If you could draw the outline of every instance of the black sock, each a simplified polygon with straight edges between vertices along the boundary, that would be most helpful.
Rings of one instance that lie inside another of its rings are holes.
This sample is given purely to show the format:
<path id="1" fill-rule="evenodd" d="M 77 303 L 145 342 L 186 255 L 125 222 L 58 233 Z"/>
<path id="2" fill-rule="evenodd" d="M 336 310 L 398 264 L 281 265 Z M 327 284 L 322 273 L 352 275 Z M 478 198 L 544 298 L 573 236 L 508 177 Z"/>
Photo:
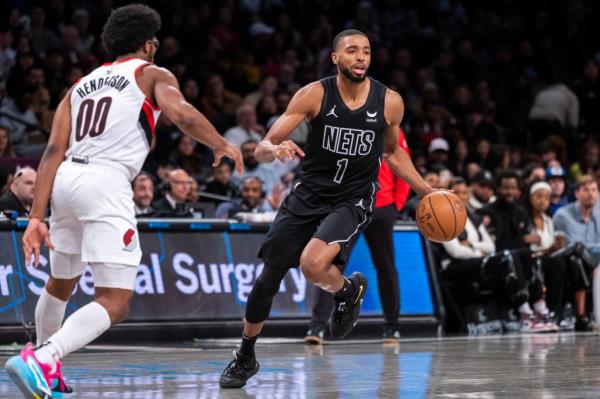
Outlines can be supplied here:
<path id="1" fill-rule="evenodd" d="M 344 277 L 344 284 L 342 288 L 342 289 L 335 293 L 335 297 L 338 299 L 343 300 L 347 300 L 351 298 L 355 291 L 354 287 L 352 283 L 348 278 Z"/>
<path id="2" fill-rule="evenodd" d="M 239 351 L 238 352 L 244 356 L 253 359 L 255 358 L 255 352 L 254 348 L 258 335 L 257 335 L 253 337 L 248 337 L 244 334 L 242 334 L 242 340 Z"/>

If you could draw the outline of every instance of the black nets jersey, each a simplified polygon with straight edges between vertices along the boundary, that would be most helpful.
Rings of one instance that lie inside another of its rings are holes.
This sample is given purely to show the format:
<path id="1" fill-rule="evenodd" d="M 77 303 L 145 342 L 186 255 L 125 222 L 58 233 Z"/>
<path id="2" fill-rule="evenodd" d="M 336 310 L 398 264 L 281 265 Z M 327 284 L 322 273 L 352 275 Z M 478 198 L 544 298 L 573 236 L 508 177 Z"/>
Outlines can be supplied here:
<path id="1" fill-rule="evenodd" d="M 301 165 L 298 179 L 306 188 L 325 199 L 338 199 L 371 195 L 376 184 L 383 151 L 384 136 L 387 125 L 384 115 L 385 96 L 387 88 L 379 82 L 370 78 L 370 90 L 365 104 L 356 110 L 350 110 L 343 101 L 339 93 L 335 75 L 320 80 L 325 90 L 319 114 L 310 122 L 310 131 L 305 149 L 305 156 Z"/>

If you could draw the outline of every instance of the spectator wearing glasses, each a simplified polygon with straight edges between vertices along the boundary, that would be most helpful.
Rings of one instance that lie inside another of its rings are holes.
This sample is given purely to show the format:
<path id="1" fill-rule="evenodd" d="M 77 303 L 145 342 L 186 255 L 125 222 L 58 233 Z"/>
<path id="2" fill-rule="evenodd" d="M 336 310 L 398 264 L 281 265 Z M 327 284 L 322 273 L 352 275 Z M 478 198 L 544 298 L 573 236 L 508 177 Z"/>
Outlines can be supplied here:
<path id="1" fill-rule="evenodd" d="M 192 217 L 192 209 L 188 206 L 187 201 L 191 188 L 191 178 L 185 170 L 181 169 L 175 169 L 169 174 L 168 183 L 166 187 L 167 191 L 164 198 L 157 201 L 154 205 L 157 217 Z"/>
<path id="2" fill-rule="evenodd" d="M 9 188 L 0 198 L 0 211 L 10 211 L 17 212 L 17 216 L 27 216 L 30 210 L 33 200 L 35 183 L 37 174 L 35 170 L 29 167 L 26 167 L 17 171 Z"/>

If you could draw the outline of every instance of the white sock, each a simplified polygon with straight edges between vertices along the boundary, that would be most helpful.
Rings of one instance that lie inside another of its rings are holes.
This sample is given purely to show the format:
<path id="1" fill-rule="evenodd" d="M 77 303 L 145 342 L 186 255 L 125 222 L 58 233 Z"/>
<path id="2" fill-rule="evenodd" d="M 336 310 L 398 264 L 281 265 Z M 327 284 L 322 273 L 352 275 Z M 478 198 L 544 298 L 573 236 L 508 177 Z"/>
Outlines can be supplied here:
<path id="1" fill-rule="evenodd" d="M 524 314 L 529 315 L 533 314 L 533 310 L 531 308 L 528 302 L 525 302 L 521 305 L 520 305 L 518 309 L 520 314 Z"/>
<path id="2" fill-rule="evenodd" d="M 536 313 L 541 315 L 545 315 L 549 313 L 549 310 L 545 301 L 546 300 L 540 300 L 534 303 L 534 308 Z"/>
<path id="3" fill-rule="evenodd" d="M 63 358 L 70 353 L 81 348 L 94 340 L 98 337 L 110 327 L 111 323 L 109 315 L 106 309 L 96 302 L 91 302 L 68 317 L 62 327 L 44 343 L 42 347 L 35 351 L 36 356 L 40 361 L 51 365 L 53 369 L 56 364 L 56 361 Z"/>
<path id="4" fill-rule="evenodd" d="M 37 340 L 36 341 L 36 346 L 39 346 L 60 329 L 64 316 L 67 304 L 67 301 L 64 301 L 49 294 L 45 288 L 44 288 L 37 302 L 35 310 L 35 323 Z"/>

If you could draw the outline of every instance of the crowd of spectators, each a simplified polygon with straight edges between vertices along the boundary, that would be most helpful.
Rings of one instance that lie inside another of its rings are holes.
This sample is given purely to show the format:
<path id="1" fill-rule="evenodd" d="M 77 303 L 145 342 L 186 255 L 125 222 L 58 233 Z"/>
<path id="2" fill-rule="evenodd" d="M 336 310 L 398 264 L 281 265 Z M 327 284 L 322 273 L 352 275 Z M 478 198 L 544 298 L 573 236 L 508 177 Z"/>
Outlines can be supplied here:
<path id="1" fill-rule="evenodd" d="M 161 13 L 163 24 L 156 64 L 169 68 L 179 79 L 184 96 L 208 117 L 226 138 L 247 149 L 260 140 L 285 108 L 296 90 L 302 85 L 335 72 L 329 58 L 331 37 L 338 31 L 351 26 L 367 33 L 374 49 L 370 74 L 403 95 L 406 107 L 403 125 L 414 161 L 423 173 L 439 174 L 441 186 L 449 186 L 453 176 L 460 176 L 473 186 L 472 206 L 494 200 L 489 184 L 499 170 L 510 168 L 526 173 L 533 163 L 563 171 L 566 193 L 582 173 L 600 177 L 600 161 L 598 144 L 600 92 L 598 77 L 598 28 L 593 17 L 598 6 L 590 2 L 576 1 L 537 7 L 509 0 L 496 2 L 396 1 L 234 1 L 219 2 L 148 2 Z M 49 131 L 55 106 L 73 83 L 107 59 L 100 40 L 101 28 L 111 9 L 122 4 L 108 0 L 100 3 L 59 0 L 52 2 L 2 3 L 0 23 L 0 158 L 38 159 Z M 231 180 L 213 184 L 219 172 L 211 167 L 212 151 L 184 136 L 164 117 L 157 124 L 158 144 L 143 169 L 155 178 L 155 202 L 166 197 L 167 174 L 174 169 L 183 169 L 189 176 L 201 202 L 219 202 L 240 198 L 242 179 L 232 175 Z M 256 165 L 247 159 L 247 174 L 259 177 L 270 205 L 279 202 L 296 165 Z M 291 136 L 300 146 L 306 141 L 309 125 L 302 123 Z M 552 193 L 552 203 L 566 201 L 566 196 Z M 221 198 L 205 195 L 211 186 Z"/>
<path id="2" fill-rule="evenodd" d="M 574 243 L 591 244 L 600 240 L 597 215 L 597 185 L 600 180 L 600 75 L 600 27 L 596 20 L 600 4 L 582 1 L 544 2 L 545 6 L 509 0 L 491 2 L 445 1 L 363 1 L 322 0 L 294 1 L 229 0 L 198 2 L 148 1 L 161 14 L 163 23 L 156 63 L 173 71 L 187 100 L 205 114 L 223 136 L 242 147 L 246 176 L 236 176 L 226 161 L 213 168 L 212 150 L 185 137 L 164 116 L 157 122 L 157 143 L 144 166 L 144 172 L 132 182 L 137 214 L 143 217 L 223 217 L 276 211 L 292 184 L 298 161 L 258 165 L 252 151 L 283 111 L 298 87 L 336 72 L 329 59 L 331 38 L 343 28 L 357 28 L 368 34 L 373 48 L 370 75 L 402 94 L 405 104 L 403 126 L 415 166 L 432 186 L 456 189 L 471 212 L 464 237 L 443 247 L 443 274 L 451 282 L 466 275 L 479 284 L 494 282 L 493 288 L 507 294 L 529 326 L 550 328 L 549 310 L 560 316 L 567 295 L 557 291 L 556 282 L 571 275 L 573 262 L 591 268 L 598 250 L 571 249 Z M 10 203 L 25 215 L 31 202 L 26 188 L 33 170 L 14 167 L 36 164 L 47 140 L 55 107 L 75 81 L 108 60 L 99 37 L 110 10 L 123 2 L 77 2 L 58 0 L 50 2 L 5 2 L 0 5 L 0 176 L 1 204 Z M 589 270 L 571 277 L 578 328 L 587 329 L 585 292 L 592 274 Z M 301 146 L 306 142 L 309 126 L 305 121 L 290 136 Z M 469 273 L 469 269 L 488 261 L 493 279 Z M 418 201 L 413 196 L 398 217 L 411 220 Z M 561 248 L 571 248 L 559 261 L 549 254 Z M 496 273 L 495 266 L 510 263 L 510 274 Z M 504 254 L 490 261 L 491 253 Z M 541 255 L 532 262 L 530 252 Z"/>

